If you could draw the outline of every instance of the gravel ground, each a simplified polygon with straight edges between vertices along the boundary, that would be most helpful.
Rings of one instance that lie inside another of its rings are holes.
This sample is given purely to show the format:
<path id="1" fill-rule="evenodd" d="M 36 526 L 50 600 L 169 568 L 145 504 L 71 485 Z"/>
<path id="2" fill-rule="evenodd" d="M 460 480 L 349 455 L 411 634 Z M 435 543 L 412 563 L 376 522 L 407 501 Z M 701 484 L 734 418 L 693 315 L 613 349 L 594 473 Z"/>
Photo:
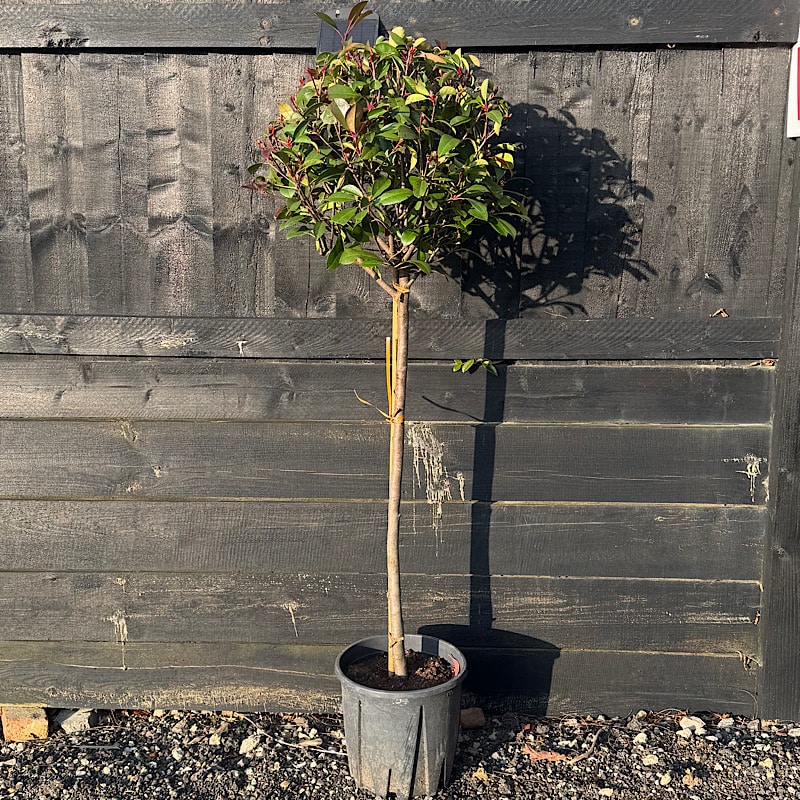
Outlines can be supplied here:
<path id="1" fill-rule="evenodd" d="M 729 798 L 790 798 L 800 795 L 800 725 L 704 715 L 692 718 L 677 712 L 640 713 L 627 718 L 584 718 L 538 719 L 510 714 L 489 718 L 481 729 L 463 730 L 451 785 L 435 799 L 498 798 L 619 798 L 684 798 L 694 800 Z M 280 798 L 366 800 L 370 795 L 357 791 L 347 771 L 340 717 L 333 715 L 240 715 L 231 713 L 114 711 L 96 713 L 94 728 L 70 734 L 56 728 L 48 740 L 0 745 L 0 797 L 122 800 L 128 798 L 206 800 Z"/>

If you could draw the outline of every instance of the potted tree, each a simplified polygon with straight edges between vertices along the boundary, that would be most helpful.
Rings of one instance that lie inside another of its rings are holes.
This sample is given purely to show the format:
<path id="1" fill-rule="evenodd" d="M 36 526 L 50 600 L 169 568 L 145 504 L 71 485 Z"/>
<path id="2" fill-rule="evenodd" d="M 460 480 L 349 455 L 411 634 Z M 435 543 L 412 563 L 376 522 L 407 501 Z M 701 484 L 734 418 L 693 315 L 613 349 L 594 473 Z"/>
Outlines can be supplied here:
<path id="1" fill-rule="evenodd" d="M 311 236 L 330 270 L 351 265 L 366 272 L 392 301 L 391 333 L 386 342 L 387 411 L 381 412 L 390 424 L 387 547 L 388 636 L 376 636 L 349 647 L 337 660 L 336 669 L 341 682 L 351 773 L 359 785 L 383 796 L 392 791 L 400 798 L 432 793 L 448 778 L 457 739 L 460 687 L 466 672 L 465 658 L 454 646 L 434 638 L 404 634 L 400 593 L 399 541 L 410 304 L 415 281 L 442 268 L 442 260 L 482 227 L 504 237 L 517 234 L 509 218 L 526 216 L 523 206 L 505 187 L 514 167 L 513 146 L 497 141 L 509 108 L 490 81 L 477 75 L 478 58 L 408 35 L 399 27 L 369 45 L 348 40 L 351 30 L 371 13 L 361 1 L 350 9 L 340 51 L 320 54 L 292 97 L 278 104 L 279 115 L 259 144 L 262 160 L 250 168 L 253 190 L 280 194 L 286 202 L 276 215 L 287 237 Z M 317 16 L 336 27 L 324 13 Z"/>

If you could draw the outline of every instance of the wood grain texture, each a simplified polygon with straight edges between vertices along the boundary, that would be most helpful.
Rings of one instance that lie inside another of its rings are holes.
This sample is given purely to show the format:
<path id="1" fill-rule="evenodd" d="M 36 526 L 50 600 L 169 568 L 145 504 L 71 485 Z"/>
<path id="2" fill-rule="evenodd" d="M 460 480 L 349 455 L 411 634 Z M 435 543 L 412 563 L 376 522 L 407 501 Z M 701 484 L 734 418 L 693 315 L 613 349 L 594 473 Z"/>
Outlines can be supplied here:
<path id="1" fill-rule="evenodd" d="M 22 58 L 25 123 L 34 300 L 35 309 L 66 313 L 83 313 L 92 306 L 87 266 L 83 129 L 81 112 L 82 90 L 79 60 L 64 55 L 25 54 Z"/>
<path id="2" fill-rule="evenodd" d="M 44 573 L 4 572 L 0 597 L 4 611 L 0 621 L 0 639 L 43 641 L 103 641 L 226 642 L 326 644 L 358 640 L 382 629 L 385 623 L 385 579 L 384 575 L 243 573 L 232 575 L 192 573 Z M 686 581 L 605 578 L 492 577 L 490 587 L 479 587 L 467 576 L 405 574 L 403 580 L 404 619 L 410 631 L 431 621 L 459 627 L 460 643 L 480 647 L 498 643 L 498 632 L 548 641 L 557 647 L 727 654 L 756 654 L 759 630 L 753 623 L 762 599 L 757 581 Z M 493 612 L 492 630 L 469 624 L 469 605 L 490 602 Z"/>
<path id="3" fill-rule="evenodd" d="M 212 313 L 214 307 L 213 232 L 211 188 L 211 156 L 209 99 L 210 95 L 207 62 L 205 56 L 185 55 L 150 55 L 147 60 L 148 160 L 148 213 L 151 269 L 153 274 L 154 312 L 181 315 Z"/>
<path id="4" fill-rule="evenodd" d="M 387 25 L 405 24 L 412 32 L 436 36 L 449 35 L 454 46 L 503 47 L 562 45 L 739 42 L 794 42 L 797 26 L 797 8 L 783 1 L 693 3 L 685 0 L 608 3 L 595 0 L 575 0 L 567 5 L 548 0 L 537 3 L 441 0 L 434 5 L 423 2 L 396 3 L 378 0 L 373 5 Z M 233 49 L 300 48 L 314 49 L 319 24 L 311 15 L 318 6 L 309 0 L 283 0 L 264 10 L 259 3 L 134 3 L 122 5 L 99 2 L 62 3 L 52 8 L 36 4 L 5 3 L 0 16 L 0 29 L 5 30 L 0 46 L 55 49 L 93 47 Z"/>
<path id="5" fill-rule="evenodd" d="M 0 308 L 5 311 L 33 312 L 33 283 L 28 206 L 27 165 L 25 154 L 24 104 L 21 56 L 6 54 L 0 57 L 0 173 L 3 183 L 2 199 L 0 199 L 0 287 Z"/>
<path id="6" fill-rule="evenodd" d="M 379 406 L 384 402 L 385 374 L 382 364 L 280 361 L 77 357 L 67 356 L 0 356 L 4 381 L 0 389 L 0 416 L 7 418 L 76 418 L 166 420 L 375 420 L 374 412 L 356 400 L 355 394 Z M 775 367 L 692 367 L 681 365 L 595 365 L 549 364 L 500 366 L 500 378 L 480 370 L 470 375 L 452 372 L 449 363 L 412 363 L 406 415 L 409 420 L 479 422 L 582 422 L 763 424 L 770 422 Z"/>
<path id="7" fill-rule="evenodd" d="M 0 495 L 9 498 L 313 498 L 382 499 L 385 494 L 386 425 L 382 422 L 302 423 L 124 422 L 0 421 Z M 439 503 L 455 500 L 658 502 L 764 504 L 769 430 L 767 426 L 544 425 L 502 424 L 494 430 L 495 455 L 475 449 L 480 426 L 443 423 L 412 423 L 407 426 L 405 497 Z M 496 460 L 491 472 L 484 466 Z"/>
<path id="8" fill-rule="evenodd" d="M 55 707 L 232 709 L 242 711 L 338 711 L 339 686 L 333 675 L 333 663 L 344 645 L 182 644 L 170 647 L 162 643 L 127 643 L 123 670 L 119 645 L 94 642 L 42 642 L 0 641 L 0 699 Z M 513 710 L 555 716 L 585 712 L 626 715 L 641 706 L 648 708 L 682 708 L 691 712 L 717 709 L 750 717 L 758 716 L 755 669 L 745 670 L 738 656 L 555 650 L 551 647 L 528 651 L 511 649 L 476 652 L 467 648 L 470 672 L 466 686 L 469 701 L 495 711 Z M 501 683 L 517 693 L 496 695 L 496 687 Z"/>
<path id="9" fill-rule="evenodd" d="M 386 557 L 382 540 L 386 514 L 385 502 L 338 503 L 299 501 L 269 502 L 178 502 L 54 501 L 0 501 L 0 541 L 4 570 L 79 571 L 89 568 L 111 572 L 126 571 L 134 564 L 139 572 L 288 573 L 293 571 L 380 574 Z M 689 579 L 702 580 L 759 580 L 766 515 L 764 508 L 710 506 L 516 503 L 478 504 L 447 503 L 437 516 L 425 501 L 403 503 L 402 569 L 410 573 L 463 575 L 482 568 L 490 575 L 526 575 Z"/>
<path id="10" fill-rule="evenodd" d="M 800 201 L 798 182 L 800 167 L 795 160 L 792 208 L 796 211 L 788 238 L 790 259 L 788 264 L 781 360 L 776 395 L 775 432 L 772 441 L 770 476 L 772 501 L 765 554 L 765 608 L 762 644 L 764 670 L 761 685 L 765 712 L 789 718 L 800 715 L 800 653 L 797 646 L 797 638 L 800 627 L 800 533 L 797 522 L 800 515 L 800 487 L 797 480 L 800 467 L 800 410 L 797 399 L 800 394 L 800 265 L 797 258 L 800 223 L 797 211 Z M 789 151 L 797 158 L 796 141 Z"/>
<path id="11" fill-rule="evenodd" d="M 124 317 L 33 315 L 0 315 L 0 354 L 41 354 L 298 359 L 305 358 L 354 359 L 383 359 L 387 326 L 386 320 L 244 319 L 128 316 Z M 598 319 L 576 320 L 547 318 L 475 321 L 449 320 L 411 320 L 410 347 L 411 359 L 445 359 L 483 356 L 492 359 L 554 360 L 709 359 L 759 359 L 776 357 L 781 321 L 777 318 L 706 318 L 688 317 L 672 319 Z"/>

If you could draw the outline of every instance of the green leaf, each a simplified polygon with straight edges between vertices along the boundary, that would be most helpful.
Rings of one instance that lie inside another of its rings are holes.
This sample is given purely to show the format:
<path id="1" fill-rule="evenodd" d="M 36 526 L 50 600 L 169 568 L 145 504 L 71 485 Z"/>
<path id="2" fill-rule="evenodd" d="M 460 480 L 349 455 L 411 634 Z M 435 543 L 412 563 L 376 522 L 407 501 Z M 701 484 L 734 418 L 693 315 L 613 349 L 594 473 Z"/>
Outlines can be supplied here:
<path id="1" fill-rule="evenodd" d="M 391 180 L 386 176 L 376 179 L 372 186 L 370 193 L 373 199 L 376 198 L 386 191 L 391 185 Z"/>
<path id="2" fill-rule="evenodd" d="M 472 216 L 483 221 L 488 220 L 488 209 L 485 203 L 475 200 L 469 200 L 469 206 L 468 213 Z"/>
<path id="3" fill-rule="evenodd" d="M 507 237 L 516 237 L 517 231 L 515 227 L 503 219 L 493 218 L 488 221 L 489 223 L 494 230 L 502 236 Z"/>
<path id="4" fill-rule="evenodd" d="M 332 114 L 335 119 L 341 126 L 346 127 L 346 123 L 345 112 L 343 112 L 339 105 L 334 101 L 327 106 L 327 110 Z"/>
<path id="5" fill-rule="evenodd" d="M 358 98 L 358 94 L 349 86 L 344 84 L 332 84 L 327 87 L 328 94 L 331 99 L 341 99 L 349 101 L 352 101 Z"/>
<path id="6" fill-rule="evenodd" d="M 322 238 L 326 230 L 326 224 L 324 220 L 315 223 L 313 228 L 313 232 L 314 238 L 318 240 Z"/>
<path id="7" fill-rule="evenodd" d="M 453 363 L 453 372 L 459 372 L 461 369 L 463 363 L 461 359 L 455 359 Z"/>
<path id="8" fill-rule="evenodd" d="M 336 213 L 331 218 L 332 222 L 341 225 L 347 224 L 353 217 L 357 213 L 358 209 L 353 206 L 343 209 Z"/>
<path id="9" fill-rule="evenodd" d="M 429 100 L 429 97 L 430 96 L 418 93 L 413 93 L 408 95 L 405 99 L 406 104 L 409 105 L 417 102 Z"/>
<path id="10" fill-rule="evenodd" d="M 473 367 L 475 363 L 475 359 L 469 359 L 463 363 L 461 369 L 462 373 L 466 373 Z"/>
<path id="11" fill-rule="evenodd" d="M 381 259 L 377 256 L 359 247 L 353 247 L 344 249 L 341 255 L 340 264 L 345 265 L 361 262 L 362 266 L 376 266 L 382 263 Z"/>
<path id="12" fill-rule="evenodd" d="M 437 154 L 441 158 L 450 152 L 460 144 L 462 141 L 448 134 L 443 134 L 439 142 L 437 150 Z"/>
<path id="13" fill-rule="evenodd" d="M 310 234 L 308 230 L 304 228 L 292 228 L 285 231 L 284 235 L 287 240 Z"/>
<path id="14" fill-rule="evenodd" d="M 419 232 L 415 230 L 409 229 L 405 229 L 400 235 L 400 239 L 403 246 L 407 246 L 413 243 L 417 239 Z"/>
<path id="15" fill-rule="evenodd" d="M 340 260 L 344 249 L 342 240 L 339 236 L 336 240 L 333 246 L 327 256 L 326 263 L 327 269 L 336 269 L 340 264 Z"/>
<path id="16" fill-rule="evenodd" d="M 314 12 L 314 15 L 327 24 L 336 29 L 336 24 L 332 18 L 328 15 L 324 13 L 320 12 Z"/>
<path id="17" fill-rule="evenodd" d="M 424 196 L 428 188 L 428 184 L 426 180 L 417 176 L 410 176 L 409 181 L 411 184 L 413 190 L 414 196 L 420 198 Z"/>
<path id="18" fill-rule="evenodd" d="M 413 195 L 412 191 L 410 189 L 402 188 L 385 191 L 380 197 L 375 199 L 375 205 L 384 206 L 392 205 L 403 202 Z"/>
<path id="19" fill-rule="evenodd" d="M 486 359 L 481 359 L 481 365 L 486 371 L 495 376 L 498 376 L 498 372 L 496 368 L 494 363 L 490 360 Z"/>

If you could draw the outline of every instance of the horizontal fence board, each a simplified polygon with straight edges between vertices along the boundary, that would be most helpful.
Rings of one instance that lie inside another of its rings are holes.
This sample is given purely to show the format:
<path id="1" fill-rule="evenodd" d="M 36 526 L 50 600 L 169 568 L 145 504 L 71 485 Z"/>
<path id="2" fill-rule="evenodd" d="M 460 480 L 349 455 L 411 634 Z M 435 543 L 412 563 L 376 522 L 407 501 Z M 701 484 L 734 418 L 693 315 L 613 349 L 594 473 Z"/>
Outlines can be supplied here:
<path id="1" fill-rule="evenodd" d="M 742 42 L 793 42 L 797 27 L 796 7 L 787 2 L 705 0 L 702 4 L 685 0 L 628 0 L 612 4 L 601 0 L 573 0 L 565 5 L 551 0 L 519 3 L 508 0 L 482 0 L 394 3 L 377 0 L 370 6 L 380 13 L 385 26 L 404 25 L 413 33 L 448 38 L 452 45 L 482 48 L 557 45 Z M 51 5 L 9 3 L 0 8 L 0 48 L 68 48 L 291 49 L 314 49 L 319 23 L 311 14 L 321 6 L 314 0 L 275 0 L 267 5 L 241 2 L 119 4 L 93 1 Z"/>
<path id="2" fill-rule="evenodd" d="M 248 423 L 146 422 L 0 421 L 0 497 L 91 498 L 348 498 L 377 499 L 385 496 L 387 431 L 385 423 Z M 474 425 L 413 423 L 405 426 L 408 444 L 404 482 L 408 499 L 426 499 L 436 506 L 448 500 L 500 500 L 717 503 L 764 504 L 764 477 L 770 430 L 768 426 L 710 426 Z"/>
<path id="3" fill-rule="evenodd" d="M 339 685 L 333 674 L 333 661 L 346 644 L 321 646 L 303 645 L 129 643 L 125 649 L 125 670 L 120 646 L 108 643 L 0 641 L 0 701 L 59 707 L 231 709 L 241 711 L 338 711 Z M 467 700 L 490 710 L 510 710 L 553 715 L 596 712 L 625 715 L 641 708 L 668 708 L 759 716 L 755 692 L 756 669 L 745 670 L 738 656 L 593 651 L 500 649 L 478 651 L 468 648 Z M 499 685 L 510 691 L 496 694 Z"/>
<path id="4" fill-rule="evenodd" d="M 134 564 L 138 572 L 302 572 L 380 573 L 385 564 L 386 503 L 264 502 L 100 502 L 0 501 L 0 546 L 5 570 L 128 571 Z M 619 505 L 488 504 L 443 504 L 440 518 L 426 502 L 408 503 L 402 506 L 401 568 L 408 573 L 441 574 L 588 576 L 759 580 L 766 514 L 765 508 Z"/>
<path id="5" fill-rule="evenodd" d="M 345 364 L 243 360 L 82 358 L 50 356 L 0 356 L 0 372 L 5 376 L 0 391 L 0 418 L 118 418 L 152 420 L 374 420 L 374 412 L 358 402 L 353 392 L 380 407 L 385 405 L 385 372 L 383 364 Z M 405 418 L 425 421 L 699 423 L 766 423 L 770 421 L 774 367 L 623 366 L 611 365 L 501 365 L 499 378 L 481 369 L 469 376 L 453 373 L 448 364 L 411 364 Z"/>
<path id="6" fill-rule="evenodd" d="M 383 359 L 388 320 L 313 319 L 240 319 L 222 318 L 24 315 L 0 314 L 0 353 L 138 356 L 163 356 L 296 359 L 311 358 L 348 359 Z M 494 359 L 559 360 L 595 359 L 757 359 L 775 357 L 780 333 L 779 318 L 686 318 L 666 319 L 526 319 L 476 321 L 411 319 L 410 357 L 416 359 L 482 357 Z"/>
<path id="7" fill-rule="evenodd" d="M 211 642 L 332 643 L 366 637 L 385 626 L 385 575 L 314 574 L 176 574 L 4 572 L 0 589 L 0 639 L 115 641 Z M 407 573 L 403 580 L 403 604 L 407 630 L 435 621 L 459 632 L 459 642 L 473 646 L 501 646 L 543 640 L 557 647 L 718 653 L 756 653 L 758 629 L 753 623 L 761 601 L 758 582 L 526 577 L 494 577 L 489 581 L 475 581 L 469 576 L 424 576 Z M 478 609 L 490 609 L 491 627 L 475 622 Z"/>

